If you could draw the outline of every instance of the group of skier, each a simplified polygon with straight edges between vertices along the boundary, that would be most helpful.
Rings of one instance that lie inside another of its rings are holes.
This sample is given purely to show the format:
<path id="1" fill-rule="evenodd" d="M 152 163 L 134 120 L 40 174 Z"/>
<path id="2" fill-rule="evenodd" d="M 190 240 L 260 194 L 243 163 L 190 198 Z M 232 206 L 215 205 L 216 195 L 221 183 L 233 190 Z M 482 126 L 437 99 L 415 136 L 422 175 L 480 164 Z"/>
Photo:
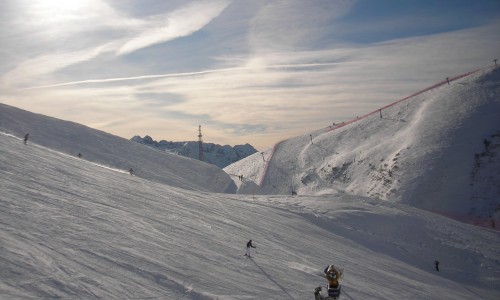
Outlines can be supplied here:
<path id="1" fill-rule="evenodd" d="M 341 286 L 339 281 L 342 277 L 343 273 L 343 269 L 336 268 L 332 263 L 325 268 L 323 272 L 328 284 L 327 285 L 327 291 L 326 295 L 322 295 L 322 287 L 320 286 L 316 288 L 314 292 L 315 300 L 334 300 L 339 299 L 341 292 Z M 246 249 L 245 256 L 251 257 L 251 249 L 257 247 L 252 244 L 252 239 L 246 244 Z M 439 261 L 436 260 L 434 263 L 436 270 L 439 271 Z"/>
<path id="2" fill-rule="evenodd" d="M 23 142 L 26 146 L 27 145 L 30 133 L 26 133 L 24 137 Z M 128 172 L 129 172 L 130 175 L 134 175 L 134 171 L 131 167 Z M 83 155 L 80 153 L 78 153 L 77 156 L 78 158 L 82 158 Z M 242 176 L 241 177 L 242 179 Z"/>
<path id="3" fill-rule="evenodd" d="M 322 295 L 322 287 L 320 286 L 316 288 L 314 292 L 315 300 L 334 300 L 339 299 L 341 292 L 341 286 L 339 281 L 342 277 L 343 273 L 343 269 L 336 268 L 332 263 L 325 268 L 323 272 L 328 284 L 327 285 L 327 291 L 326 295 Z M 251 257 L 251 248 L 257 248 L 252 243 L 252 239 L 246 244 L 246 249 L 245 256 Z M 436 260 L 434 263 L 436 270 L 439 271 L 439 261 Z"/>
<path id="4" fill-rule="evenodd" d="M 343 270 L 337 268 L 332 264 L 327 266 L 324 270 L 324 276 L 328 282 L 327 289 L 327 295 L 325 296 L 321 294 L 322 289 L 321 286 L 316 288 L 314 293 L 315 297 L 315 300 L 323 300 L 338 299 L 340 295 L 341 291 L 341 287 L 339 281 L 343 274 Z M 251 252 L 251 248 L 258 248 L 252 244 L 252 240 L 249 240 L 246 246 L 245 256 L 252 258 Z M 23 141 L 26 145 L 29 138 L 29 132 L 24 137 Z M 437 271 L 439 271 L 439 262 L 435 260 L 435 266 Z M 131 176 L 135 173 L 132 168 L 130 168 L 129 172 Z M 243 180 L 243 175 L 238 176 L 240 180 Z M 83 156 L 79 152 L 78 157 L 80 158 Z"/>
<path id="5" fill-rule="evenodd" d="M 315 300 L 331 300 L 338 299 L 340 295 L 341 287 L 339 281 L 343 274 L 343 270 L 337 268 L 332 264 L 327 266 L 324 270 L 324 275 L 328 283 L 327 288 L 327 295 L 325 296 L 321 294 L 322 289 L 321 286 L 316 288 L 314 293 L 315 297 Z M 244 255 L 251 258 L 251 249 L 257 247 L 252 244 L 252 240 L 249 240 L 246 246 L 246 251 Z"/>

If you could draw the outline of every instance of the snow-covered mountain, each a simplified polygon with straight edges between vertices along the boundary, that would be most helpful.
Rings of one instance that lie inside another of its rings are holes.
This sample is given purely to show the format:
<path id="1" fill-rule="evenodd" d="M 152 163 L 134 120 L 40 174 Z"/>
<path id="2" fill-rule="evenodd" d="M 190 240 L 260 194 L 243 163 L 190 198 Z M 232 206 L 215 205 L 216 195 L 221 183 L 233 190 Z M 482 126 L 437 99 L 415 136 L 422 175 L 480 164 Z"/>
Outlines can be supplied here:
<path id="1" fill-rule="evenodd" d="M 444 82 L 369 114 L 348 122 L 280 142 L 271 149 L 255 154 L 223 169 L 230 174 L 241 174 L 246 178 L 244 182 L 235 181 L 239 188 L 239 192 L 252 194 L 315 195 L 343 193 L 370 197 L 409 205 L 487 227 L 500 227 L 500 68 L 487 68 L 462 77 L 453 78 L 450 83 Z"/>
<path id="2" fill-rule="evenodd" d="M 500 295 L 499 263 L 500 237 L 498 233 L 465 224 L 405 205 L 359 196 L 342 195 L 304 196 L 252 196 L 203 192 L 183 188 L 152 181 L 53 150 L 52 139 L 43 139 L 49 148 L 40 145 L 34 140 L 24 145 L 21 138 L 0 133 L 0 299 L 312 299 L 314 287 L 326 284 L 320 272 L 330 262 L 344 269 L 341 299 L 498 299 Z M 245 244 L 251 238 L 257 247 L 251 259 L 243 256 Z M 108 137 L 95 136 L 84 141 L 95 148 L 103 141 L 109 145 Z M 131 155 L 142 155 L 145 147 L 130 147 Z M 185 158 L 179 170 L 192 167 L 189 160 Z M 205 190 L 210 189 L 211 181 L 197 182 Z M 434 269 L 433 260 L 440 260 L 440 272 Z M 39 123 L 40 130 L 49 131 L 46 123 Z M 174 183 L 179 182 L 171 178 L 164 181 Z"/>
<path id="3" fill-rule="evenodd" d="M 4 105 L 0 109 L 0 299 L 312 299 L 314 288 L 326 284 L 321 271 L 330 263 L 344 269 L 341 299 L 500 299 L 500 236 L 498 232 L 465 224 L 412 206 L 434 202 L 445 210 L 455 192 L 442 190 L 440 186 L 467 190 L 458 183 L 467 181 L 474 199 L 495 195 L 497 164 L 498 95 L 498 72 L 485 70 L 383 109 L 380 115 L 375 114 L 279 143 L 273 148 L 253 155 L 226 168 L 229 175 L 212 165 L 160 151 L 77 124 L 31 113 Z M 257 247 L 252 258 L 243 257 L 245 246 L 250 238 Z M 31 136 L 26 146 L 21 139 L 28 131 Z M 130 176 L 126 170 L 133 166 L 137 176 Z M 434 268 L 434 260 L 440 261 L 440 271 Z M 466 176 L 461 173 L 468 165 L 472 164 Z M 234 191 L 251 195 L 221 193 Z"/>
<path id="4" fill-rule="evenodd" d="M 138 144 L 125 139 L 75 123 L 25 111 L 8 105 L 0 104 L 0 130 L 18 137 L 22 137 L 29 132 L 29 141 L 76 157 L 80 153 L 83 159 L 113 168 L 127 171 L 132 167 L 136 176 L 162 183 L 173 185 L 187 189 L 216 192 L 235 192 L 235 187 L 228 175 L 217 167 L 206 163 L 142 146 Z"/>
<path id="5" fill-rule="evenodd" d="M 232 147 L 229 145 L 222 145 L 211 143 L 202 143 L 203 155 L 203 161 L 217 166 L 223 168 L 248 156 L 257 152 L 255 148 L 249 144 L 241 145 L 236 145 Z M 162 140 L 158 142 L 151 137 L 147 135 L 143 138 L 139 136 L 134 136 L 131 141 L 144 145 L 195 159 L 199 159 L 199 144 L 197 141 L 177 142 Z"/>

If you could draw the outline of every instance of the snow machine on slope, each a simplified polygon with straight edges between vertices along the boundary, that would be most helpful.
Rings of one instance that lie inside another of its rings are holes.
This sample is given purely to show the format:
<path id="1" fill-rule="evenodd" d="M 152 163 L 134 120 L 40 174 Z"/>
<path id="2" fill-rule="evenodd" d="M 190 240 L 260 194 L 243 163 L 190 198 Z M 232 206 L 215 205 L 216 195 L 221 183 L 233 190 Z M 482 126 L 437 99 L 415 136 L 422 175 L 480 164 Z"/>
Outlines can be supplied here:
<path id="1" fill-rule="evenodd" d="M 339 269 L 332 264 L 327 266 L 324 270 L 324 275 L 328 282 L 327 289 L 327 294 L 322 296 L 322 290 L 321 286 L 316 288 L 314 293 L 315 297 L 315 300 L 334 300 L 339 299 L 341 293 L 341 289 L 340 280 L 343 274 L 343 269 Z"/>
<path id="2" fill-rule="evenodd" d="M 322 291 L 322 287 L 321 286 L 316 288 L 314 293 L 315 297 L 315 300 L 335 300 L 339 299 L 341 292 L 341 287 L 339 284 L 339 286 L 335 288 L 333 287 L 329 287 L 327 290 L 327 295 L 324 295 L 320 292 Z"/>

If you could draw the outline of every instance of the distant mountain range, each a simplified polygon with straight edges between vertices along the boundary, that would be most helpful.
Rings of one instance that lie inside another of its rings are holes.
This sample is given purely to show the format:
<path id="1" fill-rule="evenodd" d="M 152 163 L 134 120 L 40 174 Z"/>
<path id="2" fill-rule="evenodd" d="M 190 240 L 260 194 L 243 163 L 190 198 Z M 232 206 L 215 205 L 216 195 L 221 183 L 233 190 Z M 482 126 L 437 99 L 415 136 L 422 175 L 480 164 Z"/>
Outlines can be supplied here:
<path id="1" fill-rule="evenodd" d="M 255 148 L 249 144 L 241 145 L 236 145 L 232 147 L 228 145 L 221 145 L 210 143 L 203 143 L 203 161 L 217 166 L 223 168 L 257 152 Z M 158 141 L 153 140 L 153 138 L 147 135 L 143 138 L 137 135 L 130 139 L 131 141 L 172 153 L 195 159 L 199 159 L 199 150 L 198 141 L 173 142 L 164 140 Z"/>

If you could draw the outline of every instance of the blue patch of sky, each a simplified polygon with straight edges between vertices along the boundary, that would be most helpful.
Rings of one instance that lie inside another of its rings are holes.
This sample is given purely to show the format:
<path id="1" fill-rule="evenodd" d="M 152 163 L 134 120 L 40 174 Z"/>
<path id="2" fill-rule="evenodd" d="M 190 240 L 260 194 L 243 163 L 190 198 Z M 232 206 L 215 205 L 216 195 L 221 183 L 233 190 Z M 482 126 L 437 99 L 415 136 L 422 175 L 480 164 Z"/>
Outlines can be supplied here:
<path id="1" fill-rule="evenodd" d="M 200 30 L 188 36 L 180 37 L 173 40 L 149 46 L 128 54 L 124 55 L 123 60 L 134 65 L 142 67 L 146 67 L 151 74 L 156 73 L 160 74 L 165 73 L 188 72 L 209 68 L 213 63 L 213 57 L 222 54 L 221 49 L 214 44 L 209 34 L 202 30 Z"/>
<path id="2" fill-rule="evenodd" d="M 154 111 L 155 115 L 156 115 L 165 119 L 176 120 L 188 120 L 194 124 L 206 124 L 212 121 L 209 115 L 203 114 L 191 114 L 180 111 L 171 110 L 165 109 L 158 109 Z"/>
<path id="3" fill-rule="evenodd" d="M 147 64 L 149 70 L 171 73 L 197 71 L 211 68 L 220 61 L 215 60 L 219 57 L 230 56 L 236 52 L 239 55 L 243 55 L 249 52 L 246 37 L 248 24 L 251 19 L 251 14 L 255 12 L 258 6 L 252 2 L 242 2 L 237 5 L 231 5 L 219 16 L 210 22 L 203 28 L 192 33 L 186 36 L 179 37 L 172 40 L 149 46 L 129 54 L 125 55 L 123 59 L 127 62 L 139 65 Z"/>
<path id="4" fill-rule="evenodd" d="M 211 55 L 217 55 L 216 51 L 208 48 L 209 43 L 205 43 L 206 35 L 202 31 L 194 33 L 192 36 L 181 37 L 174 40 L 149 46 L 127 54 L 119 56 L 107 53 L 99 55 L 91 60 L 82 62 L 68 66 L 58 71 L 58 76 L 63 80 L 69 78 L 73 81 L 91 79 L 102 79 L 120 77 L 130 77 L 150 75 L 156 75 L 197 71 L 201 69 L 209 69 L 213 62 Z M 119 82 L 106 82 L 106 86 L 117 86 L 133 84 L 151 80 L 152 79 L 143 79 L 139 80 Z M 99 85 L 104 83 L 96 83 Z"/>
<path id="5" fill-rule="evenodd" d="M 267 132 L 268 127 L 266 125 L 262 124 L 226 124 L 227 126 L 222 127 L 227 131 L 229 131 L 233 133 L 233 134 L 242 135 L 250 134 L 261 133 Z"/>
<path id="6" fill-rule="evenodd" d="M 232 134 L 241 135 L 260 133 L 266 132 L 268 128 L 265 124 L 245 124 L 229 123 L 218 121 L 211 119 L 205 119 L 204 123 L 200 123 L 201 125 L 205 126 L 212 126 L 223 130 Z"/>
<path id="7" fill-rule="evenodd" d="M 147 107 L 148 111 L 153 105 L 156 108 L 168 107 L 168 106 L 181 103 L 185 101 L 182 96 L 174 94 L 166 93 L 151 93 L 145 92 L 147 93 L 136 93 L 135 96 L 136 98 L 141 100 L 143 104 Z"/>
<path id="8" fill-rule="evenodd" d="M 141 18 L 159 14 L 174 10 L 186 4 L 188 2 L 185 0 L 143 0 L 139 1 L 135 0 L 105 0 L 109 5 L 123 13 L 135 18 Z"/>
<path id="9" fill-rule="evenodd" d="M 194 124 L 198 124 L 204 126 L 212 127 L 221 129 L 227 132 L 231 132 L 233 134 L 242 134 L 240 135 L 249 134 L 262 133 L 267 131 L 268 127 L 263 124 L 245 124 L 229 123 L 215 120 L 208 115 L 204 114 L 191 114 L 180 111 L 159 110 L 155 113 L 164 118 L 179 120 L 188 120 Z"/>
<path id="10" fill-rule="evenodd" d="M 342 42 L 365 43 L 378 42 L 401 38 L 428 35 L 464 29 L 483 25 L 500 18 L 500 1 L 496 0 L 418 0 L 414 1 L 400 0 L 360 0 L 354 5 L 349 13 L 332 24 L 334 31 L 330 37 Z"/>

